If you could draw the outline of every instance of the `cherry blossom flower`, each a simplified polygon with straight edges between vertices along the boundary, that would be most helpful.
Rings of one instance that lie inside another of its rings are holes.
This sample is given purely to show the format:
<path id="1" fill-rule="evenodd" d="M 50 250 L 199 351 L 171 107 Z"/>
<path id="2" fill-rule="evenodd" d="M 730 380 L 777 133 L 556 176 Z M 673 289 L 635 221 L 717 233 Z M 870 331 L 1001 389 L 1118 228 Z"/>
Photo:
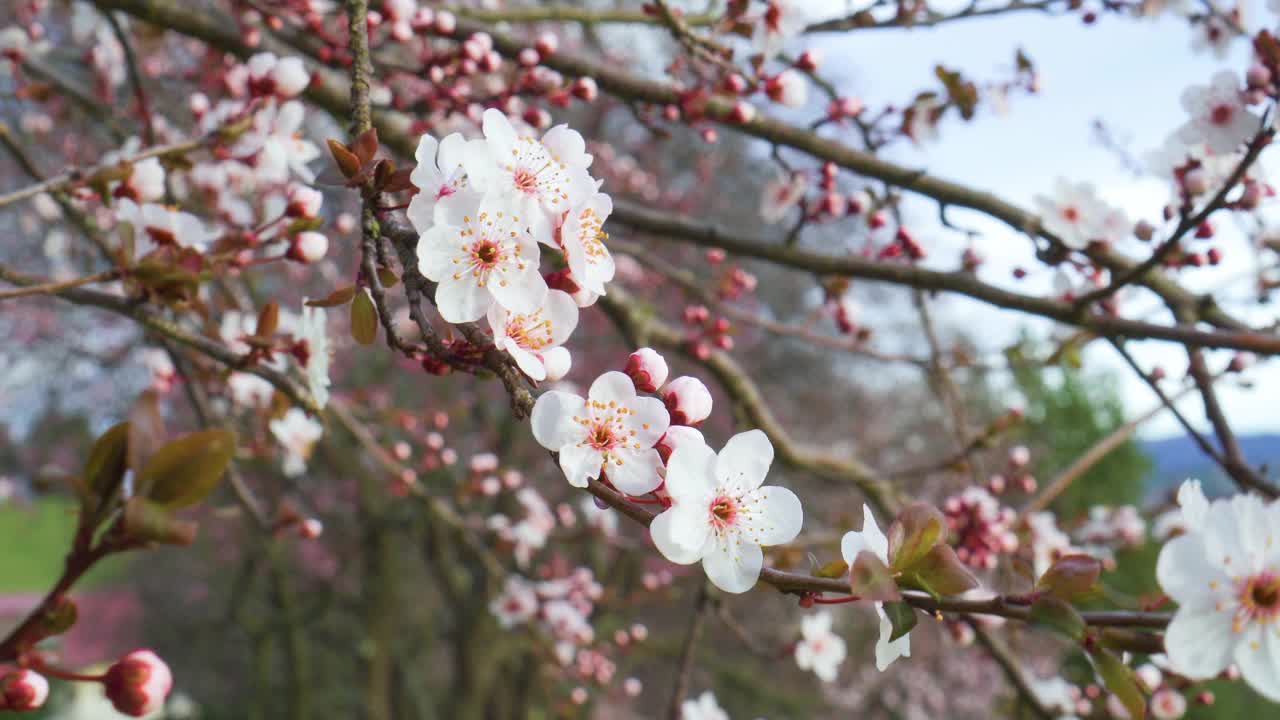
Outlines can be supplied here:
<path id="1" fill-rule="evenodd" d="M 638 396 L 630 379 L 622 372 L 612 371 L 603 374 L 591 385 L 586 399 L 562 391 L 550 391 L 538 398 L 532 413 L 531 422 L 535 439 L 545 448 L 559 453 L 559 462 L 570 484 L 576 487 L 586 487 L 588 478 L 599 479 L 603 471 L 618 490 L 631 495 L 642 495 L 651 491 L 662 482 L 659 472 L 662 460 L 654 446 L 667 430 L 670 418 L 661 400 Z"/>
<path id="2" fill-rule="evenodd" d="M 487 522 L 488 527 L 496 532 L 500 539 L 511 544 L 513 556 L 521 567 L 526 567 L 532 558 L 533 554 L 544 547 L 550 534 L 555 528 L 556 520 L 546 502 L 538 492 L 531 488 L 522 488 L 516 495 L 516 499 L 524 511 L 524 515 L 518 522 L 512 523 L 506 515 L 495 515 L 490 517 Z"/>
<path id="3" fill-rule="evenodd" d="M 863 530 L 847 532 L 841 539 L 841 552 L 844 560 L 851 568 L 859 554 L 864 551 L 873 553 L 881 562 L 888 566 L 888 540 L 877 524 L 870 507 L 864 504 L 863 511 Z M 875 649 L 875 661 L 877 669 L 882 672 L 899 657 L 910 657 L 910 633 L 906 634 L 890 642 L 893 629 L 892 624 L 883 610 L 883 603 L 878 601 L 874 603 L 879 620 L 879 637 Z"/>
<path id="4" fill-rule="evenodd" d="M 294 100 L 282 103 L 269 102 L 254 115 L 252 126 L 231 149 L 237 157 L 255 156 L 254 166 L 257 178 L 262 182 L 283 184 L 288 181 L 291 172 L 308 184 L 315 179 L 315 173 L 308 168 L 308 163 L 320 156 L 320 149 L 300 136 L 306 111 L 302 103 Z"/>
<path id="5" fill-rule="evenodd" d="M 329 399 L 331 351 L 326 324 L 326 312 L 320 308 L 306 306 L 304 302 L 300 320 L 298 324 L 299 346 L 295 352 L 302 352 L 305 356 L 303 363 L 307 377 L 308 389 L 318 405 L 322 408 L 326 406 Z"/>
<path id="6" fill-rule="evenodd" d="M 1166 687 L 1158 690 L 1152 694 L 1150 702 L 1151 716 L 1157 720 L 1178 720 L 1186 714 L 1187 704 L 1185 696 L 1175 689 Z"/>
<path id="7" fill-rule="evenodd" d="M 1116 231 L 1122 227 L 1125 233 L 1132 227 L 1119 213 L 1108 206 L 1099 199 L 1093 186 L 1087 183 L 1072 183 L 1059 177 L 1054 186 L 1054 195 L 1050 197 L 1041 195 L 1035 198 L 1044 227 L 1070 249 L 1084 250 L 1090 242 L 1116 239 Z"/>
<path id="8" fill-rule="evenodd" d="M 1209 86 L 1191 86 L 1184 91 L 1181 100 L 1184 109 L 1191 115 L 1191 119 L 1177 131 L 1180 138 L 1188 143 L 1203 143 L 1212 153 L 1223 154 L 1232 152 L 1259 130 L 1261 120 L 1246 108 L 1237 76 L 1233 72 L 1224 70 L 1214 75 Z"/>
<path id="9" fill-rule="evenodd" d="M 475 207 L 479 200 L 479 193 L 471 187 L 462 165 L 466 152 L 467 142 L 460 133 L 453 133 L 438 141 L 429 134 L 421 136 L 415 155 L 416 165 L 409 178 L 418 191 L 411 200 L 406 214 L 419 234 L 423 234 L 437 222 L 436 209 L 438 203 L 447 198 L 453 198 L 455 202 L 450 203 L 465 212 Z"/>
<path id="10" fill-rule="evenodd" d="M 118 221 L 132 227 L 135 257 L 140 257 L 159 247 L 176 245 L 202 251 L 206 249 L 213 235 L 195 215 L 164 206 L 149 203 L 140 205 L 126 198 L 119 201 L 117 209 Z"/>
<path id="11" fill-rule="evenodd" d="M 103 684 L 105 694 L 119 712 L 135 717 L 144 717 L 161 709 L 172 688 L 173 680 L 171 672 L 166 663 L 150 650 L 135 650 L 114 663 L 105 674 Z"/>
<path id="12" fill-rule="evenodd" d="M 245 408 L 260 409 L 269 407 L 275 391 L 274 386 L 268 381 L 256 375 L 244 372 L 232 372 L 227 381 L 227 387 L 231 394 L 232 402 L 237 406 Z"/>
<path id="13" fill-rule="evenodd" d="M 801 34 L 808 23 L 808 16 L 800 0 L 770 0 L 762 17 L 755 26 L 752 37 L 754 48 L 767 60 L 772 58 L 782 51 L 787 42 Z"/>
<path id="14" fill-rule="evenodd" d="M 129 169 L 129 176 L 122 181 L 110 183 L 109 188 L 116 197 L 127 198 L 140 203 L 156 202 L 165 196 L 165 172 L 158 158 L 152 157 L 132 163 Z M 137 155 L 143 148 L 141 139 L 135 136 L 129 138 L 118 150 L 104 154 L 102 158 L 102 164 L 122 163 Z"/>
<path id="15" fill-rule="evenodd" d="M 311 418 L 301 409 L 294 407 L 289 409 L 283 417 L 271 420 L 269 430 L 286 451 L 282 468 L 285 476 L 296 477 L 305 472 L 306 464 L 315 443 L 323 433 L 323 427 L 319 422 Z"/>
<path id="16" fill-rule="evenodd" d="M 1052 566 L 1053 562 L 1074 550 L 1070 538 L 1058 526 L 1056 518 L 1049 512 L 1030 513 L 1026 519 L 1031 538 L 1030 543 L 1033 559 L 1033 568 L 1037 578 Z"/>
<path id="17" fill-rule="evenodd" d="M 436 301 L 442 317 L 450 323 L 468 322 L 480 319 L 494 302 L 515 313 L 532 313 L 542 305 L 548 290 L 538 267 L 539 250 L 529 230 L 527 215 L 510 199 L 490 194 L 480 201 L 473 213 L 465 213 L 455 219 L 459 224 L 445 223 L 436 225 L 421 235 L 417 249 L 420 271 L 428 278 L 438 282 Z"/>
<path id="18" fill-rule="evenodd" d="M 1028 683 L 1043 706 L 1052 713 L 1056 713 L 1061 720 L 1075 717 L 1076 701 L 1080 694 L 1076 687 L 1061 677 L 1053 676 L 1042 679 L 1033 675 L 1028 677 Z"/>
<path id="19" fill-rule="evenodd" d="M 148 369 L 151 375 L 151 388 L 160 393 L 167 393 L 174 387 L 178 376 L 169 353 L 162 348 L 144 348 L 141 353 L 142 364 Z"/>
<path id="20" fill-rule="evenodd" d="M 248 82 L 253 92 L 258 95 L 273 95 L 285 99 L 297 96 L 310 84 L 310 75 L 301 59 L 296 57 L 279 58 L 273 53 L 265 52 L 252 55 L 245 64 Z"/>
<path id="21" fill-rule="evenodd" d="M 593 157 L 585 152 L 585 142 L 580 134 L 564 125 L 553 127 L 540 140 L 518 134 L 504 113 L 495 109 L 488 109 L 483 113 L 482 126 L 485 137 L 484 143 L 469 143 L 465 149 L 463 163 L 470 181 L 481 192 L 498 194 L 515 202 L 530 224 L 537 240 L 551 244 L 549 217 L 557 218 L 587 199 L 595 185 L 587 171 Z M 539 207 L 544 213 L 535 213 Z"/>
<path id="22" fill-rule="evenodd" d="M 1208 504 L 1203 511 L 1202 495 L 1188 487 L 1184 509 L 1192 520 L 1188 532 L 1169 541 L 1162 549 L 1157 562 L 1157 579 L 1164 592 L 1180 605 L 1164 637 L 1170 666 L 1178 673 L 1193 679 L 1211 679 L 1234 662 L 1246 682 L 1272 701 L 1280 701 L 1280 541 L 1280 503 L 1267 504 L 1255 495 L 1240 495 Z"/>
<path id="23" fill-rule="evenodd" d="M 508 629 L 527 622 L 536 616 L 539 606 L 538 597 L 532 585 L 522 577 L 510 574 L 506 579 L 502 592 L 494 597 L 489 606 L 490 612 L 495 616 L 501 628 Z"/>
<path id="24" fill-rule="evenodd" d="M 763 566 L 763 547 L 784 544 L 794 539 L 801 529 L 803 513 L 799 498 L 786 487 L 762 486 L 774 456 L 773 445 L 761 430 L 753 430 L 732 436 L 718 455 L 705 444 L 683 443 L 673 451 L 666 465 L 665 489 L 673 505 L 654 519 L 649 531 L 656 546 L 669 561 L 685 565 L 700 561 L 710 581 L 724 592 L 743 593 L 755 586 Z"/>
<path id="25" fill-rule="evenodd" d="M 801 620 L 801 628 L 802 640 L 796 645 L 794 655 L 798 667 L 803 670 L 812 670 L 823 682 L 833 682 L 837 677 L 839 665 L 844 661 L 847 653 L 846 645 L 843 639 L 831 631 L 833 615 L 825 610 L 808 615 Z"/>
<path id="26" fill-rule="evenodd" d="M 559 290 L 549 290 L 541 306 L 530 313 L 512 313 L 496 304 L 489 308 L 487 318 L 493 333 L 495 346 L 511 355 L 521 370 L 533 380 L 559 380 L 569 368 L 568 350 L 562 347 L 578 323 L 578 307 L 567 293 Z M 554 376 L 549 375 L 549 368 L 554 368 L 558 373 Z"/>
<path id="27" fill-rule="evenodd" d="M 761 202 L 760 213 L 762 219 L 771 224 L 775 224 L 784 218 L 790 209 L 796 206 L 804 196 L 807 189 L 808 182 L 806 176 L 802 173 L 792 173 L 778 176 L 766 184 Z"/>
<path id="28" fill-rule="evenodd" d="M 615 263 L 603 241 L 609 236 L 602 229 L 605 221 L 612 212 L 613 207 L 611 197 L 602 193 L 594 193 L 584 203 L 575 207 L 568 213 L 559 233 L 560 242 L 575 283 L 585 290 L 597 296 L 605 294 L 605 284 L 612 280 L 616 271 Z"/>
<path id="29" fill-rule="evenodd" d="M 713 693 L 708 689 L 697 698 L 684 700 L 681 706 L 681 720 L 730 720 L 729 716 L 719 705 Z"/>

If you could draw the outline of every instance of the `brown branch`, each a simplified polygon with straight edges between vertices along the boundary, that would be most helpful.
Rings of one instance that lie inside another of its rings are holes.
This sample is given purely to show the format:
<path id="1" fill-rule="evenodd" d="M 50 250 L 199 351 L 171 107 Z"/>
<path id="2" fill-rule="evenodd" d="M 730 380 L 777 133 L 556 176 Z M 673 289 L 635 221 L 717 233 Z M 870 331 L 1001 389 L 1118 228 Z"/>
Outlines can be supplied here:
<path id="1" fill-rule="evenodd" d="M 667 713 L 669 720 L 682 720 L 682 705 L 687 695 L 691 677 L 694 667 L 694 659 L 696 652 L 696 647 L 701 635 L 710 600 L 710 594 L 707 581 L 702 579 L 699 584 L 677 666 Z"/>
<path id="2" fill-rule="evenodd" d="M 94 283 L 111 281 L 119 278 L 122 274 L 117 270 L 110 270 L 78 278 L 26 286 L 15 289 L 0 291 L 0 300 L 43 294 L 55 294 L 59 291 Z M 0 272 L 9 272 L 7 269 L 0 267 Z"/>

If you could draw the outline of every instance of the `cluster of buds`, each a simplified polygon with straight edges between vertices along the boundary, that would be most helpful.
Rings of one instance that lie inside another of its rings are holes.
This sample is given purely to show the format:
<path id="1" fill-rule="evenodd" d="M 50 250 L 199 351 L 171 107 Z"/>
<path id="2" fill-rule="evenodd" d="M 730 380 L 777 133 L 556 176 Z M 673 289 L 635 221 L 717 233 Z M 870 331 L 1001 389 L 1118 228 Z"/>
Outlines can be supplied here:
<path id="1" fill-rule="evenodd" d="M 1004 473 L 994 475 L 988 480 L 987 489 L 994 495 L 1001 495 L 1012 485 L 1018 486 L 1023 492 L 1030 493 L 1034 492 L 1039 484 L 1031 471 L 1030 464 L 1031 457 L 1030 450 L 1024 446 L 1015 446 L 1008 451 L 1007 467 Z"/>
<path id="2" fill-rule="evenodd" d="M 717 268 L 721 268 L 717 285 L 716 293 L 719 298 L 726 301 L 739 299 L 744 295 L 754 292 L 758 283 L 757 278 L 753 274 L 738 266 L 724 264 L 726 256 L 724 251 L 719 249 L 712 249 L 706 252 L 706 258 L 709 264 Z"/>
<path id="3" fill-rule="evenodd" d="M 959 494 L 948 498 L 943 505 L 946 522 L 953 538 L 957 557 L 971 567 L 993 569 L 997 563 L 998 555 L 1016 552 L 1018 545 L 1018 538 L 1011 528 L 1017 514 L 1011 508 L 1001 507 L 997 500 L 984 488 L 972 487 Z"/>
<path id="4" fill-rule="evenodd" d="M 686 336 L 691 352 L 694 356 L 704 360 L 710 356 L 713 349 L 729 350 L 733 348 L 732 324 L 728 318 L 722 316 L 713 318 L 709 309 L 703 305 L 690 305 L 685 308 L 682 314 L 682 318 L 686 326 Z"/>

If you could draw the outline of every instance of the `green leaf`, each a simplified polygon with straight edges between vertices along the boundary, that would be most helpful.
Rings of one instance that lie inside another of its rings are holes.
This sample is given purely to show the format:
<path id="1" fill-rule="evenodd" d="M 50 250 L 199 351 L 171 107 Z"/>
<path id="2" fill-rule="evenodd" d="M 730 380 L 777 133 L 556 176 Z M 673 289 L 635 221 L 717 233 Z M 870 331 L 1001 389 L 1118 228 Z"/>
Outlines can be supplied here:
<path id="1" fill-rule="evenodd" d="M 837 559 L 829 562 L 814 570 L 812 574 L 816 577 L 827 578 L 839 578 L 849 571 L 849 567 L 842 559 Z"/>
<path id="2" fill-rule="evenodd" d="M 186 435 L 167 444 L 157 451 L 139 476 L 138 487 L 150 489 L 146 494 L 156 505 L 168 508 L 180 508 L 198 503 L 211 493 L 226 470 L 235 453 L 235 438 L 231 432 L 224 430 L 207 430 Z"/>
<path id="3" fill-rule="evenodd" d="M 129 432 L 129 422 L 122 422 L 111 427 L 98 438 L 91 449 L 85 465 L 83 480 L 88 491 L 94 500 L 93 510 L 100 506 L 116 492 L 128 467 L 127 447 Z"/>
<path id="4" fill-rule="evenodd" d="M 398 283 L 400 279 L 395 272 L 385 267 L 380 267 L 377 271 L 379 281 L 384 289 L 393 287 Z"/>
<path id="5" fill-rule="evenodd" d="M 324 308 L 344 305 L 352 301 L 355 296 L 357 288 L 353 285 L 333 290 L 326 298 L 315 300 L 308 300 L 305 304 L 310 307 L 320 307 Z"/>
<path id="6" fill-rule="evenodd" d="M 958 595 L 979 586 L 978 581 L 959 559 L 953 549 L 947 544 L 937 544 L 903 576 L 903 584 L 924 591 L 935 597 Z"/>
<path id="7" fill-rule="evenodd" d="M 905 602 L 900 601 L 884 603 L 883 610 L 892 624 L 892 632 L 889 638 L 889 643 L 905 635 L 916 626 L 918 619 L 914 609 Z"/>
<path id="8" fill-rule="evenodd" d="M 129 415 L 128 445 L 127 449 L 128 465 L 136 474 L 147 464 L 152 456 L 166 441 L 166 432 L 163 418 L 160 411 L 158 394 L 152 390 L 147 390 L 139 397 L 130 410 Z M 135 484 L 140 494 L 144 494 L 147 486 Z"/>
<path id="9" fill-rule="evenodd" d="M 1031 606 L 1029 619 L 1031 623 L 1061 634 L 1076 641 L 1083 640 L 1086 624 L 1082 616 L 1067 602 L 1054 596 L 1046 596 L 1036 600 Z"/>
<path id="10" fill-rule="evenodd" d="M 850 569 L 850 582 L 852 594 L 864 599 L 887 602 L 899 600 L 901 596 L 889 570 L 875 554 L 869 551 L 863 551 L 857 555 Z"/>
<path id="11" fill-rule="evenodd" d="M 1090 653 L 1099 674 L 1108 690 L 1119 699 L 1127 710 L 1131 720 L 1141 720 L 1145 717 L 1146 699 L 1134 671 L 1110 652 L 1101 648 L 1094 648 Z"/>
<path id="12" fill-rule="evenodd" d="M 198 526 L 193 522 L 182 520 L 174 516 L 172 511 L 147 498 L 135 496 L 126 503 L 122 520 L 125 533 L 131 538 L 140 541 L 179 545 L 190 545 L 194 540 Z"/>
<path id="13" fill-rule="evenodd" d="M 1066 555 L 1056 561 L 1041 577 L 1036 586 L 1037 590 L 1049 593 L 1058 598 L 1069 601 L 1089 595 L 1095 588 L 1102 569 L 1101 561 L 1091 556 L 1080 554 Z"/>
<path id="14" fill-rule="evenodd" d="M 369 345 L 375 342 L 377 335 L 378 321 L 375 307 L 369 292 L 366 290 L 361 292 L 357 292 L 351 305 L 350 313 L 351 335 L 359 344 Z"/>
<path id="15" fill-rule="evenodd" d="M 910 505 L 901 512 L 889 528 L 888 539 L 890 566 L 894 571 L 900 572 L 909 570 L 920 561 L 944 538 L 945 522 L 941 512 L 926 503 L 918 502 Z"/>

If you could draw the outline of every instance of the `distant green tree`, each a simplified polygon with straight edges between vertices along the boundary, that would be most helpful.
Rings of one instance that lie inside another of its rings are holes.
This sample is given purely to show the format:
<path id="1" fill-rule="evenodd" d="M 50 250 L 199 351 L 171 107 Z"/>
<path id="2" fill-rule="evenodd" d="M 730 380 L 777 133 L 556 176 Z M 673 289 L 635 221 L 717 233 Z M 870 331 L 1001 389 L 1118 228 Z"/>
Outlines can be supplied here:
<path id="1" fill-rule="evenodd" d="M 1045 483 L 1126 421 L 1125 410 L 1112 374 L 1082 369 L 1074 346 L 1052 352 L 1057 363 L 1047 366 L 1022 361 L 1046 354 L 1039 344 L 1024 335 L 1023 339 L 1008 352 L 1014 368 L 1014 379 L 1026 403 L 1026 419 L 1021 440 L 1033 448 L 1034 468 L 1037 478 Z M 1086 513 L 1091 506 L 1133 504 L 1142 500 L 1144 480 L 1151 468 L 1150 459 L 1131 437 L 1110 452 L 1079 478 L 1055 500 L 1054 506 L 1066 520 Z"/>

